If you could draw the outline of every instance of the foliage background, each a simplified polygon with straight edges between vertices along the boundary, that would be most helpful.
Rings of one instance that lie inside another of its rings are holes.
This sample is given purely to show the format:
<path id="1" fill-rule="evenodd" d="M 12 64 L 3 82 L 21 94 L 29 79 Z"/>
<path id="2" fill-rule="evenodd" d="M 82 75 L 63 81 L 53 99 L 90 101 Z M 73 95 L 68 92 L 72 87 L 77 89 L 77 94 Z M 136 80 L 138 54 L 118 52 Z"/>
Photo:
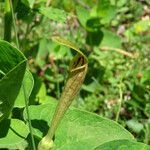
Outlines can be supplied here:
<path id="1" fill-rule="evenodd" d="M 18 0 L 13 2 L 17 23 L 17 28 L 20 48 L 29 60 L 29 65 L 33 74 L 35 82 L 34 88 L 30 97 L 30 104 L 42 104 L 47 102 L 50 98 L 54 100 L 58 100 L 67 76 L 68 65 L 73 55 L 66 47 L 60 46 L 52 42 L 51 37 L 55 35 L 58 35 L 70 40 L 77 44 L 84 53 L 88 56 L 89 64 L 88 74 L 80 92 L 76 99 L 72 105 L 78 108 L 96 113 L 100 115 L 117 121 L 131 132 L 138 140 L 150 145 L 150 60 L 150 47 L 149 43 L 150 37 L 149 31 L 150 21 L 150 16 L 149 1 L 143 0 L 116 0 L 90 0 L 53 0 L 49 1 L 43 0 Z M 3 39 L 4 15 L 4 6 L 2 2 L 0 4 L 0 39 Z M 13 29 L 12 36 L 12 41 L 15 46 L 15 35 Z"/>

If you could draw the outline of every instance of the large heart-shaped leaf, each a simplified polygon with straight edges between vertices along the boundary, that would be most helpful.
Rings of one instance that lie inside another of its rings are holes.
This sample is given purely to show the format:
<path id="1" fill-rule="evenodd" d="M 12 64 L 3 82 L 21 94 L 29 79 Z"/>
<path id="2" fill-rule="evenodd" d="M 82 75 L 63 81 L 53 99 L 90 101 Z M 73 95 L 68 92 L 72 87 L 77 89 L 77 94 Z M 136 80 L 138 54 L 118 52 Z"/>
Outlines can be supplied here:
<path id="1" fill-rule="evenodd" d="M 20 89 L 24 75 L 26 68 L 26 61 L 27 61 L 23 54 L 17 49 L 9 44 L 8 42 L 4 41 L 0 41 L 0 69 L 2 73 L 1 72 L 0 85 L 0 121 L 3 119 L 8 117 L 14 104 L 16 98 L 20 90 Z"/>
<path id="2" fill-rule="evenodd" d="M 24 147 L 27 147 L 27 142 L 25 140 L 29 133 L 28 127 L 25 125 L 23 121 L 17 119 L 13 119 L 9 120 L 10 119 L 4 119 L 6 120 L 2 120 L 2 122 L 0 124 L 0 149 L 4 148 L 13 149 L 17 149 L 21 150 L 26 148 Z"/>
<path id="3" fill-rule="evenodd" d="M 111 148 L 111 150 L 150 150 L 150 147 L 148 145 L 138 142 L 131 140 L 117 140 L 113 141 L 107 142 L 101 145 L 94 150 L 110 150 L 110 146 Z"/>
<path id="4" fill-rule="evenodd" d="M 66 114 L 59 126 L 57 131 L 56 131 L 54 143 L 54 150 L 71 150 L 69 149 L 78 150 L 80 149 L 85 150 L 90 150 L 100 145 L 100 144 L 114 140 L 125 139 L 133 139 L 133 137 L 131 134 L 118 124 L 113 121 L 106 119 L 94 114 L 76 109 L 75 108 L 71 108 Z M 32 121 L 32 125 L 34 128 L 34 135 L 39 138 L 42 138 L 46 133 L 49 127 L 56 105 L 54 102 L 50 102 L 52 103 L 49 103 L 37 106 L 31 106 L 29 107 L 30 115 Z M 27 119 L 26 114 L 26 112 L 24 112 L 24 116 L 26 120 Z"/>

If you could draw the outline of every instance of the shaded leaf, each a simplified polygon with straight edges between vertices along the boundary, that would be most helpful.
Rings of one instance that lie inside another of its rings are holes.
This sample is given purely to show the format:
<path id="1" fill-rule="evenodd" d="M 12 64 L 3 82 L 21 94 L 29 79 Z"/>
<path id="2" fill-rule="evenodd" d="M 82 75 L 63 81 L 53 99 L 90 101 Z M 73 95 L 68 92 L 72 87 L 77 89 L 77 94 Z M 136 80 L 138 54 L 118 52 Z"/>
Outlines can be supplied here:
<path id="1" fill-rule="evenodd" d="M 27 6 L 31 8 L 33 8 L 33 7 L 35 0 L 21 0 L 22 2 L 23 3 Z"/>
<path id="2" fill-rule="evenodd" d="M 47 47 L 48 43 L 47 45 L 48 41 L 46 39 L 42 39 L 39 44 L 39 47 L 37 55 L 35 61 L 35 63 L 39 65 L 41 68 L 45 66 L 44 65 L 46 64 L 46 58 L 48 54 L 48 45 Z"/>
<path id="3" fill-rule="evenodd" d="M 4 77 L 0 79 L 0 121 L 3 119 L 8 117 L 12 109 L 16 98 L 20 90 L 20 89 L 25 71 L 26 67 L 26 60 L 22 53 L 18 50 L 12 46 L 8 43 L 4 41 L 0 41 L 0 70 L 2 70 L 5 74 L 5 76 Z"/>
<path id="4" fill-rule="evenodd" d="M 99 45 L 103 39 L 103 32 L 99 30 L 100 31 L 94 32 L 87 32 L 86 43 L 92 46 L 99 46 Z"/>
<path id="5" fill-rule="evenodd" d="M 96 148 L 95 150 L 110 150 L 111 147 L 111 150 L 150 150 L 150 147 L 148 145 L 138 142 L 131 140 L 114 140 L 116 141 L 111 141 L 103 144 Z"/>
<path id="6" fill-rule="evenodd" d="M 0 136 L 0 149 L 3 148 L 13 149 L 17 149 L 21 150 L 26 148 L 27 146 L 27 142 L 25 140 L 27 137 L 29 133 L 28 127 L 25 125 L 23 121 L 16 119 L 7 120 L 9 119 L 5 120 L 3 120 L 0 124 L 0 131 L 1 129 Z"/>
<path id="7" fill-rule="evenodd" d="M 26 70 L 23 81 L 20 91 L 15 102 L 14 107 L 18 107 L 20 108 L 25 107 L 25 103 L 26 99 L 28 101 L 32 91 L 34 83 L 34 79 L 33 79 L 32 75 L 29 70 Z M 25 90 L 24 92 L 23 85 L 25 89 Z M 25 92 L 27 93 L 24 93 Z"/>

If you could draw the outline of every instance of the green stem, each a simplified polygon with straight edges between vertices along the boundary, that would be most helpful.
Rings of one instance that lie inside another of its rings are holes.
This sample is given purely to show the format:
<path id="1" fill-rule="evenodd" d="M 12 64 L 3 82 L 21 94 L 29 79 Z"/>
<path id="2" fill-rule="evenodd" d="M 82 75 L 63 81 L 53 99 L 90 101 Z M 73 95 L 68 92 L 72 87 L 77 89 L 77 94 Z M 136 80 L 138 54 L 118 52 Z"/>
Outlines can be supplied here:
<path id="1" fill-rule="evenodd" d="M 26 94 L 27 96 L 26 91 L 24 84 L 23 82 L 22 87 L 23 85 L 23 89 L 25 100 L 26 110 L 28 119 L 29 127 L 31 137 L 32 147 L 33 150 L 36 150 L 34 139 L 33 134 L 32 127 L 31 123 L 29 110 L 28 105 L 28 100 Z M 17 34 L 16 24 L 16 20 L 13 9 L 12 1 L 11 0 L 9 1 L 10 3 L 11 12 L 12 16 L 14 29 L 16 41 L 17 48 L 19 49 L 19 42 Z"/>
<path id="2" fill-rule="evenodd" d="M 13 22 L 13 26 L 15 34 L 16 44 L 19 50 L 19 42 L 17 34 L 16 21 L 16 20 L 13 8 L 12 1 L 10 0 L 11 11 L 12 15 Z"/>
<path id="3" fill-rule="evenodd" d="M 60 97 L 60 85 L 58 79 L 58 74 L 59 76 L 58 69 L 55 65 L 54 67 L 56 68 L 54 68 L 55 72 L 55 77 L 57 81 L 56 83 L 57 91 L 57 99 L 61 98 Z M 57 65 L 58 67 L 58 64 Z"/>
<path id="4" fill-rule="evenodd" d="M 32 147 L 33 150 L 36 150 L 35 143 L 33 135 L 32 126 L 30 118 L 30 115 L 28 106 L 28 102 L 26 94 L 26 90 L 23 82 L 23 88 L 25 100 L 26 109 L 27 115 L 29 126 L 30 133 L 31 137 Z"/>
<path id="5" fill-rule="evenodd" d="M 149 124 L 145 124 L 145 129 L 144 130 L 145 134 L 144 143 L 147 144 L 149 143 L 150 139 L 149 140 L 150 132 Z"/>
<path id="6" fill-rule="evenodd" d="M 115 6 L 117 6 L 117 0 L 115 0 Z"/>
<path id="7" fill-rule="evenodd" d="M 30 27 L 29 22 L 27 25 L 25 34 L 23 44 L 23 51 L 24 53 L 27 48 L 27 37 L 29 33 L 29 25 Z"/>
<path id="8" fill-rule="evenodd" d="M 119 103 L 118 110 L 116 116 L 116 120 L 115 118 L 116 122 L 118 122 L 120 112 L 123 98 L 123 94 L 122 89 L 120 84 L 119 86 Z"/>
<path id="9" fill-rule="evenodd" d="M 11 40 L 11 33 L 12 19 L 11 9 L 10 2 L 11 1 L 7 0 L 5 2 L 5 8 L 4 23 L 4 40 L 10 42 Z"/>
<path id="10" fill-rule="evenodd" d="M 47 0 L 46 5 L 46 7 L 49 7 L 52 1 L 53 0 Z"/>
<path id="11" fill-rule="evenodd" d="M 57 88 L 57 97 L 59 100 L 60 96 L 60 87 L 59 82 L 58 80 L 56 84 Z"/>

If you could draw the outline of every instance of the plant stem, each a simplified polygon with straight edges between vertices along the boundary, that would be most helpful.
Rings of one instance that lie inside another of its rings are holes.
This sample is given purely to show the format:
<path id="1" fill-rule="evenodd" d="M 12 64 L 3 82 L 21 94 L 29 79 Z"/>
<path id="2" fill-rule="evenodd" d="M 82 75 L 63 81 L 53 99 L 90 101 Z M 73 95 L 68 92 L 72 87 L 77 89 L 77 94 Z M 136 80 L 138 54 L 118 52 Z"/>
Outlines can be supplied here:
<path id="1" fill-rule="evenodd" d="M 30 115 L 28 106 L 28 102 L 26 94 L 26 90 L 23 82 L 23 88 L 25 100 L 26 110 L 28 120 L 30 133 L 31 137 L 32 149 L 35 150 L 36 150 L 35 143 L 33 135 L 32 126 L 30 118 Z"/>
<path id="2" fill-rule="evenodd" d="M 28 22 L 27 25 L 24 38 L 22 45 L 23 45 L 22 48 L 23 46 L 23 50 L 22 50 L 24 53 L 27 48 L 27 37 L 29 33 L 29 28 L 30 26 Z"/>
<path id="3" fill-rule="evenodd" d="M 24 82 L 22 83 L 23 89 L 25 100 L 26 110 L 28 119 L 29 127 L 31 137 L 32 147 L 33 150 L 36 150 L 34 139 L 33 134 L 32 127 L 31 123 L 29 110 L 28 105 L 28 100 L 26 94 L 27 96 L 25 86 L 24 87 Z M 16 20 L 13 9 L 12 1 L 10 0 L 9 0 L 11 9 L 11 11 L 13 22 L 14 29 L 16 41 L 17 48 L 19 49 L 19 42 L 17 34 L 16 24 Z"/>
<path id="4" fill-rule="evenodd" d="M 10 4 L 12 16 L 13 22 L 13 26 L 15 34 L 16 43 L 18 50 L 19 48 L 19 42 L 17 34 L 16 21 L 16 20 L 13 8 L 12 1 L 10 0 Z"/>
<path id="5" fill-rule="evenodd" d="M 58 75 L 59 75 L 57 66 L 59 65 L 56 66 L 56 65 L 53 59 L 50 58 L 50 61 L 52 66 L 54 70 L 54 77 L 56 80 L 56 91 L 57 89 L 56 95 L 57 93 L 57 99 L 61 98 L 60 97 L 60 88 L 58 79 Z"/>
<path id="6" fill-rule="evenodd" d="M 58 73 L 58 69 L 55 65 L 55 77 L 57 81 L 56 83 L 57 91 L 57 99 L 61 98 L 60 97 L 60 85 L 58 79 L 59 71 Z M 58 65 L 57 64 L 57 66 L 58 66 Z"/>
<path id="7" fill-rule="evenodd" d="M 123 98 L 123 94 L 122 89 L 120 84 L 119 86 L 119 101 L 118 110 L 116 116 L 116 120 L 115 118 L 116 122 L 118 122 L 120 112 Z"/>
<path id="8" fill-rule="evenodd" d="M 115 0 L 115 6 L 117 6 L 117 0 Z"/>
<path id="9" fill-rule="evenodd" d="M 150 132 L 149 123 L 147 124 L 145 124 L 145 129 L 144 130 L 145 134 L 144 143 L 147 144 L 149 143 L 150 139 L 149 138 Z"/>
<path id="10" fill-rule="evenodd" d="M 47 0 L 46 5 L 46 7 L 49 7 L 51 3 L 52 0 Z"/>
<path id="11" fill-rule="evenodd" d="M 4 40 L 10 42 L 11 40 L 11 32 L 12 20 L 12 16 L 10 2 L 11 1 L 7 0 L 5 2 L 5 9 L 4 24 Z"/>

